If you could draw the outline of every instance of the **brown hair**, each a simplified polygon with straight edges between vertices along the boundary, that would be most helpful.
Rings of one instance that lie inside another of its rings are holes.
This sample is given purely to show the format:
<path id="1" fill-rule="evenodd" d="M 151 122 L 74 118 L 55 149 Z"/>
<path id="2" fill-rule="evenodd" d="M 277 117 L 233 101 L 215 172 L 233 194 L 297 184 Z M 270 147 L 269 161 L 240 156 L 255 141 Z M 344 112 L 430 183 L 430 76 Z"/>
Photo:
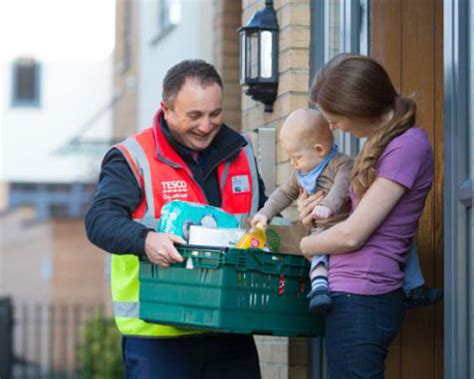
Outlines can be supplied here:
<path id="1" fill-rule="evenodd" d="M 200 59 L 196 59 L 194 60 L 184 60 L 172 67 L 168 70 L 163 81 L 162 99 L 172 106 L 175 98 L 183 86 L 187 78 L 192 78 L 198 81 L 203 86 L 218 84 L 223 90 L 223 83 L 221 78 L 214 66 Z"/>
<path id="2" fill-rule="evenodd" d="M 355 162 L 352 174 L 352 186 L 359 201 L 376 178 L 376 164 L 386 146 L 390 141 L 410 128 L 414 126 L 416 117 L 416 104 L 411 98 L 399 95 L 395 89 L 384 67 L 372 58 L 366 56 L 344 53 L 334 57 L 317 72 L 311 86 L 310 93 L 311 100 L 315 103 L 324 111 L 346 117 L 372 122 L 379 120 L 390 111 L 393 111 L 393 116 L 385 123 L 377 127 L 372 135 L 365 143 Z"/>

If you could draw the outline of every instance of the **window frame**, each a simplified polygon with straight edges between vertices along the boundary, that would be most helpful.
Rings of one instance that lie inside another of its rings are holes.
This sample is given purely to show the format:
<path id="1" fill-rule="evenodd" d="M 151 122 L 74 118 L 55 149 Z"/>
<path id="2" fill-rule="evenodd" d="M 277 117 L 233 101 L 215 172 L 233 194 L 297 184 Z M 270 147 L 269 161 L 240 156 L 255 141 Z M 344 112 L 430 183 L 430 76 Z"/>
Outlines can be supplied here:
<path id="1" fill-rule="evenodd" d="M 155 45 L 172 31 L 179 23 L 179 21 L 174 22 L 171 17 L 171 12 L 173 5 L 177 7 L 181 10 L 181 4 L 177 2 L 180 0 L 159 0 L 157 3 L 157 24 L 158 26 L 156 35 L 151 42 L 151 45 Z M 178 3 L 174 5 L 173 3 Z"/>
<path id="2" fill-rule="evenodd" d="M 469 88 L 470 52 L 472 57 L 469 34 L 469 24 L 474 22 L 474 13 L 470 12 L 473 0 L 468 1 L 444 1 L 444 118 L 445 122 L 444 135 L 444 248 L 445 254 L 444 262 L 445 290 L 444 305 L 445 377 L 450 378 L 472 377 L 474 373 L 474 364 L 470 359 L 474 354 L 474 347 L 471 339 L 474 332 L 470 329 L 474 326 L 473 301 L 474 288 L 471 277 L 474 263 L 474 255 L 472 249 L 473 205 L 473 181 L 469 166 L 469 145 L 469 137 L 472 141 L 473 126 L 470 117 L 472 110 Z"/>
<path id="3" fill-rule="evenodd" d="M 361 53 L 366 55 L 370 55 L 370 0 L 339 0 L 341 5 L 339 13 L 340 21 L 340 40 L 341 52 Z M 311 24 L 310 63 L 310 85 L 313 78 L 318 69 L 326 63 L 326 45 L 327 40 L 326 25 L 326 11 L 328 0 L 316 0 L 311 2 Z M 355 157 L 359 151 L 363 142 L 349 133 L 344 133 L 340 139 L 341 143 L 339 147 L 340 151 L 350 156 Z M 367 40 L 365 45 L 367 51 L 361 51 L 361 33 L 363 26 L 362 7 L 364 3 L 367 9 L 366 36 Z"/>
<path id="4" fill-rule="evenodd" d="M 32 58 L 18 58 L 13 61 L 11 68 L 11 106 L 14 108 L 39 108 L 41 105 L 41 79 L 42 69 L 41 64 L 36 60 Z M 31 62 L 34 70 L 34 97 L 32 100 L 28 100 L 19 98 L 18 87 L 18 81 L 19 79 L 18 70 L 21 65 Z"/>

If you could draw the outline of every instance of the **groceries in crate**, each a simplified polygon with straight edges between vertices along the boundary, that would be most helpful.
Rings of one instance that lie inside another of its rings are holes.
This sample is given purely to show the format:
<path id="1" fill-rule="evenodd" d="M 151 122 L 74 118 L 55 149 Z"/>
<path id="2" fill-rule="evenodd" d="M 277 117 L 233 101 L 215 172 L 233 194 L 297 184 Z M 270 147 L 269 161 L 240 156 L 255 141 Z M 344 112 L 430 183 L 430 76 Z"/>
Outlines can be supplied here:
<path id="1" fill-rule="evenodd" d="M 311 289 L 308 277 L 309 263 L 304 257 L 264 252 L 258 249 L 215 248 L 190 246 L 177 247 L 179 252 L 186 259 L 192 258 L 193 270 L 178 263 L 164 270 L 158 268 L 146 260 L 141 262 L 140 267 L 139 317 L 146 322 L 176 326 L 182 328 L 194 328 L 228 333 L 265 334 L 279 336 L 321 336 L 324 329 L 323 316 L 308 313 L 308 298 L 304 295 Z"/>
<path id="2" fill-rule="evenodd" d="M 185 238 L 189 245 L 176 247 L 187 263 L 176 263 L 165 269 L 161 269 L 142 256 L 140 264 L 139 318 L 147 322 L 181 327 L 230 333 L 248 333 L 287 336 L 321 336 L 324 326 L 322 318 L 308 313 L 308 299 L 304 295 L 310 288 L 308 277 L 309 264 L 304 257 L 273 253 L 266 253 L 258 249 L 242 250 L 235 247 L 237 241 L 242 241 L 239 247 L 263 247 L 266 239 L 265 231 L 257 227 L 241 238 L 243 232 L 237 219 L 232 215 L 214 207 L 174 200 L 163 207 L 158 232 L 172 233 Z M 272 236 L 269 232 L 268 243 L 272 245 Z"/>
<path id="3" fill-rule="evenodd" d="M 307 230 L 299 224 L 285 224 L 279 223 L 270 225 L 266 231 L 266 242 L 256 244 L 256 240 L 264 236 L 253 239 L 247 239 L 248 244 L 238 243 L 245 231 L 240 228 L 241 223 L 235 216 L 220 209 L 212 206 L 176 200 L 168 203 L 163 207 L 157 230 L 160 232 L 171 233 L 184 238 L 190 244 L 195 245 L 221 247 L 239 247 L 243 248 L 256 246 L 260 248 L 267 245 L 272 252 L 281 252 L 285 254 L 301 255 L 299 248 L 299 241 L 307 234 Z M 264 234 L 256 228 L 257 234 Z"/>
<path id="4" fill-rule="evenodd" d="M 249 248 L 257 248 L 264 249 L 266 244 L 266 233 L 265 229 L 263 225 L 258 222 L 255 226 L 246 231 L 238 241 L 235 246 L 238 248 L 246 249 Z"/>
<path id="5" fill-rule="evenodd" d="M 199 245 L 221 247 L 259 248 L 263 249 L 265 247 L 266 239 L 265 231 L 261 226 L 247 231 L 239 228 L 240 223 L 235 216 L 220 209 L 212 206 L 176 200 L 168 203 L 163 208 L 158 227 L 158 232 L 170 233 L 182 237 L 191 245 Z"/>
<path id="6" fill-rule="evenodd" d="M 195 225 L 213 229 L 235 229 L 239 227 L 239 222 L 234 215 L 226 212 L 219 208 L 213 206 L 175 200 L 168 203 L 162 208 L 161 216 L 158 226 L 158 232 L 171 233 L 188 240 L 191 226 Z"/>
<path id="7" fill-rule="evenodd" d="M 198 225 L 192 225 L 190 226 L 188 243 L 191 245 L 200 245 L 218 247 L 235 247 L 237 241 L 238 241 L 245 231 L 239 228 L 221 228 L 217 229 Z"/>

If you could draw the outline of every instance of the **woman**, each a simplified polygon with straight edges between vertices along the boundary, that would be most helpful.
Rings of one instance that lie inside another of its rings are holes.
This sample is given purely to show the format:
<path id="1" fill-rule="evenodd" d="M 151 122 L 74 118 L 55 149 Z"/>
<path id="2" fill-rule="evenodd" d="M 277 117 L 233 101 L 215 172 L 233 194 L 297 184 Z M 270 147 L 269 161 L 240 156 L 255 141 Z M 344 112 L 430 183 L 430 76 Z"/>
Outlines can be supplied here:
<path id="1" fill-rule="evenodd" d="M 432 182 L 433 172 L 432 148 L 425 131 L 415 125 L 416 105 L 412 100 L 397 93 L 385 69 L 373 59 L 360 55 L 342 54 L 335 57 L 317 73 L 311 88 L 310 96 L 332 128 L 351 133 L 357 137 L 367 139 L 355 163 L 352 175 L 352 213 L 348 219 L 317 235 L 306 237 L 301 241 L 301 249 L 307 258 L 322 252 L 330 255 L 329 272 L 329 284 L 333 306 L 326 319 L 326 345 L 330 378 L 384 378 L 384 362 L 388 347 L 398 332 L 403 318 L 403 267 Z M 303 209 L 301 216 L 307 219 L 314 202 Z"/>

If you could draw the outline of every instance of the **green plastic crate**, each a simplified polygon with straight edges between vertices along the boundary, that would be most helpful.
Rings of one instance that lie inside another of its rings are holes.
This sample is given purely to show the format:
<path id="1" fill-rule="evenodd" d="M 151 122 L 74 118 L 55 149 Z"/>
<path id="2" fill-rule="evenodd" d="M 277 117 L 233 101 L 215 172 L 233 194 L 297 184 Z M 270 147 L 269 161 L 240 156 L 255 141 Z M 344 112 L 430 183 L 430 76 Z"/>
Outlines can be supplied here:
<path id="1" fill-rule="evenodd" d="M 322 336 L 324 328 L 323 317 L 309 313 L 306 295 L 309 291 L 309 264 L 305 258 L 299 256 L 270 253 L 255 249 L 206 248 L 189 246 L 178 249 L 185 258 L 185 262 L 173 265 L 169 268 L 162 269 L 146 260 L 140 261 L 140 318 L 148 322 L 173 325 L 181 327 L 240 333 L 265 334 L 283 336 Z M 193 269 L 186 268 L 187 259 L 192 259 Z"/>

